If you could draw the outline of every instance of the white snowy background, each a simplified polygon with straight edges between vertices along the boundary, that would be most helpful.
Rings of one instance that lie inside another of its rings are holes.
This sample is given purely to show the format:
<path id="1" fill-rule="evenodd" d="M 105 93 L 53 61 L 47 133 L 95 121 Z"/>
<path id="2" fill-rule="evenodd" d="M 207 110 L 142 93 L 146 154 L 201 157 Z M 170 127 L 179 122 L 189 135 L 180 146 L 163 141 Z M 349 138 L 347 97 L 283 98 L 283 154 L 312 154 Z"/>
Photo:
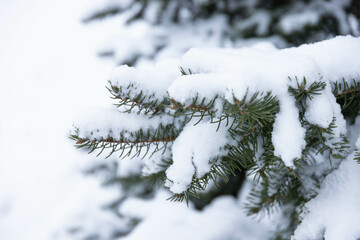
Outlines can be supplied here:
<path id="1" fill-rule="evenodd" d="M 93 107 L 106 107 L 112 104 L 105 86 L 107 78 L 114 67 L 113 62 L 107 62 L 97 57 L 96 53 L 106 39 L 112 36 L 115 26 L 111 24 L 105 27 L 101 24 L 83 25 L 81 19 L 89 8 L 89 1 L 83 0 L 72 1 L 38 0 L 29 1 L 19 0 L 0 0 L 0 7 L 0 240 L 19 240 L 78 239 L 67 234 L 65 229 L 79 222 L 85 225 L 88 231 L 94 231 L 107 240 L 113 230 L 125 226 L 117 217 L 100 210 L 101 205 L 119 197 L 116 190 L 99 186 L 99 181 L 95 178 L 85 178 L 82 173 L 83 166 L 94 157 L 74 149 L 72 141 L 68 138 L 76 114 L 84 108 Z M 169 193 L 160 192 L 153 202 L 131 200 L 122 208 L 128 215 L 143 218 L 142 228 L 138 228 L 126 239 L 168 239 L 169 225 L 177 239 L 188 239 L 196 234 L 199 239 L 222 236 L 224 231 L 239 237 L 245 234 L 248 239 L 263 239 L 267 234 L 267 230 L 258 231 L 259 227 L 255 221 L 246 218 L 238 201 L 231 197 L 220 198 L 207 210 L 200 213 L 183 205 L 169 203 L 165 199 L 169 197 Z M 214 226 L 207 231 L 203 231 L 202 219 L 207 219 L 206 223 Z M 217 223 L 219 218 L 225 218 L 221 225 Z M 194 232 L 194 227 L 201 230 Z"/>
<path id="2" fill-rule="evenodd" d="M 0 239 L 4 240 L 37 239 L 50 239 L 53 230 L 61 226 L 64 219 L 77 210 L 100 201 L 113 197 L 111 193 L 105 192 L 98 185 L 96 180 L 83 177 L 80 170 L 81 161 L 86 161 L 87 155 L 73 149 L 73 143 L 67 138 L 76 111 L 88 106 L 101 106 L 107 104 L 109 98 L 105 88 L 106 76 L 114 66 L 97 58 L 95 49 L 102 36 L 94 24 L 92 27 L 82 25 L 80 19 L 87 1 L 83 0 L 70 1 L 40 0 L 0 0 Z"/>

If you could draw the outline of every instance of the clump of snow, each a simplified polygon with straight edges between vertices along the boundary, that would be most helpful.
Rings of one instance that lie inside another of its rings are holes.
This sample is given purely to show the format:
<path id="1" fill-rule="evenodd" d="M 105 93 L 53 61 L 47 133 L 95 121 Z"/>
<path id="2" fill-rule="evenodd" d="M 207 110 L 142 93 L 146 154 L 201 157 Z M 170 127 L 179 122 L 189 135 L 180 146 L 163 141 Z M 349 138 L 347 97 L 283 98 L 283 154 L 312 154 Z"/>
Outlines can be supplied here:
<path id="1" fill-rule="evenodd" d="M 352 154 L 345 160 L 341 164 L 338 169 L 327 176 L 321 188 L 319 193 L 316 197 L 305 204 L 305 208 L 302 214 L 302 222 L 297 228 L 292 239 L 311 240 L 317 239 L 336 240 L 340 239 L 345 240 L 351 240 L 360 238 L 360 227 L 359 229 L 360 217 L 359 213 L 360 211 L 360 165 L 353 160 L 354 155 Z"/>
<path id="2" fill-rule="evenodd" d="M 223 156 L 227 154 L 228 150 L 225 149 L 225 145 L 231 141 L 228 131 L 224 124 L 221 125 L 217 131 L 218 124 L 205 121 L 194 126 L 194 122 L 189 122 L 175 141 L 172 148 L 173 160 L 173 164 L 167 169 L 166 173 L 168 180 L 167 185 L 173 193 L 181 193 L 187 190 L 192 180 L 193 176 L 200 177 L 209 172 L 211 167 L 214 163 L 215 158 Z"/>
<path id="3" fill-rule="evenodd" d="M 247 94 L 251 95 L 258 91 L 263 92 L 272 92 L 278 99 L 280 103 L 280 111 L 276 116 L 272 139 L 275 149 L 275 154 L 283 159 L 286 166 L 293 167 L 293 159 L 301 157 L 302 150 L 305 146 L 305 130 L 301 125 L 298 119 L 298 110 L 295 104 L 295 100 L 288 92 L 288 87 L 296 85 L 296 81 L 289 81 L 288 77 L 301 79 L 305 77 L 310 84 L 321 79 L 326 83 L 326 87 L 322 94 L 307 102 L 309 108 L 306 113 L 306 118 L 309 122 L 326 128 L 335 116 L 337 127 L 334 132 L 336 136 L 346 132 L 346 123 L 341 113 L 341 109 L 331 91 L 330 85 L 343 78 L 347 80 L 358 79 L 360 66 L 360 39 L 349 36 L 333 39 L 313 44 L 303 45 L 297 48 L 278 50 L 273 46 L 265 45 L 258 45 L 236 49 L 191 49 L 181 58 L 180 65 L 188 75 L 180 76 L 176 67 L 177 61 L 164 62 L 151 70 L 138 69 L 122 66 L 116 69 L 112 75 L 111 80 L 113 85 L 125 88 L 132 84 L 132 89 L 131 93 L 134 97 L 142 91 L 146 94 L 158 98 L 166 98 L 166 90 L 172 98 L 188 107 L 196 96 L 199 103 L 204 98 L 209 101 L 216 97 L 232 102 L 234 98 L 241 99 Z M 336 52 L 336 58 L 329 58 L 327 52 Z M 189 167 L 188 175 L 193 175 Z M 154 76 L 150 82 L 149 76 Z M 221 108 L 221 103 L 215 105 Z"/>
<path id="4" fill-rule="evenodd" d="M 317 125 L 323 128 L 327 128 L 333 119 L 333 113 L 332 111 L 330 102 L 327 96 L 323 93 L 319 94 L 321 95 L 315 95 L 312 99 L 308 98 L 307 101 L 307 106 L 306 110 L 305 117 L 309 123 L 316 125 Z"/>
<path id="5" fill-rule="evenodd" d="M 324 81 L 336 82 L 344 78 L 348 80 L 359 78 L 359 71 L 360 61 L 357 57 L 360 53 L 360 39 L 349 36 L 344 37 L 337 37 L 330 40 L 320 42 L 313 44 L 306 44 L 296 48 L 291 48 L 280 50 L 268 47 L 264 49 L 256 47 L 247 47 L 236 49 L 191 49 L 181 59 L 181 66 L 186 70 L 191 69 L 192 73 L 199 74 L 210 73 L 233 74 L 232 82 L 235 83 L 241 82 L 245 75 L 252 74 L 246 81 L 247 85 L 254 81 L 259 82 L 258 87 L 262 90 L 285 91 L 279 87 L 288 85 L 288 77 L 296 76 L 300 79 L 304 75 L 310 83 L 319 80 L 322 75 Z M 328 58 L 328 52 L 333 52 L 338 57 L 334 58 Z M 230 82 L 221 80 L 225 85 Z M 169 95 L 177 96 L 174 88 L 174 93 Z M 235 86 L 228 86 L 230 87 L 235 88 Z M 174 84 L 177 84 L 175 80 Z"/>
<path id="6" fill-rule="evenodd" d="M 190 69 L 193 74 L 179 77 L 173 83 L 168 90 L 171 97 L 187 106 L 191 104 L 194 97 L 199 95 L 199 99 L 205 98 L 209 101 L 217 96 L 231 102 L 233 98 L 242 99 L 247 92 L 250 96 L 257 91 L 266 92 L 270 91 L 280 100 L 280 111 L 276 116 L 273 135 L 273 141 L 276 155 L 281 157 L 287 166 L 292 167 L 294 159 L 301 156 L 301 152 L 305 145 L 305 132 L 298 119 L 298 110 L 295 105 L 295 99 L 288 94 L 288 87 L 294 85 L 295 81 L 289 81 L 288 77 L 297 77 L 301 80 L 304 76 L 310 84 L 323 78 L 327 86 L 324 91 L 325 95 L 315 99 L 309 103 L 310 108 L 305 117 L 313 123 L 322 126 L 328 126 L 334 116 L 337 121 L 336 136 L 346 132 L 345 121 L 341 113 L 341 109 L 331 92 L 330 85 L 336 81 L 343 79 L 350 80 L 359 78 L 360 59 L 356 56 L 360 55 L 360 39 L 349 36 L 339 37 L 314 44 L 303 45 L 299 47 L 280 50 L 271 47 L 261 48 L 219 49 L 190 49 L 181 60 L 181 65 L 185 71 Z M 326 115 L 319 117 L 318 109 L 325 106 Z M 332 51 L 336 52 L 336 58 L 329 58 L 327 53 Z"/>
<path id="7" fill-rule="evenodd" d="M 335 138 L 346 133 L 346 123 L 341 113 L 341 108 L 331 90 L 335 82 L 343 78 L 347 81 L 354 79 L 358 80 L 360 75 L 360 39 L 349 36 L 332 39 L 314 44 L 303 45 L 297 48 L 279 50 L 270 44 L 258 44 L 253 47 L 247 47 L 236 49 L 190 49 L 180 61 L 164 61 L 153 68 L 132 68 L 124 65 L 116 69 L 110 77 L 111 84 L 120 88 L 131 88 L 130 96 L 135 97 L 141 92 L 156 99 L 171 98 L 187 107 L 193 103 L 193 99 L 197 98 L 199 103 L 204 99 L 208 102 L 217 97 L 214 107 L 217 112 L 217 117 L 221 116 L 223 100 L 233 103 L 235 99 L 242 99 L 246 96 L 251 96 L 257 92 L 271 92 L 279 102 L 279 111 L 275 116 L 272 137 L 275 155 L 280 157 L 286 166 L 294 168 L 294 160 L 301 157 L 305 144 L 305 128 L 300 124 L 299 111 L 294 98 L 288 90 L 290 86 L 295 87 L 297 83 L 294 79 L 306 78 L 308 85 L 318 81 L 324 81 L 326 86 L 320 95 L 315 95 L 306 102 L 305 118 L 312 124 L 327 128 L 334 118 L 336 119 Z M 173 163 L 166 171 L 167 181 L 165 185 L 174 193 L 182 193 L 188 189 L 194 177 L 201 177 L 208 173 L 217 160 L 228 153 L 226 146 L 233 141 L 226 126 L 212 123 L 206 118 L 194 126 L 195 121 L 190 121 L 171 145 L 165 152 L 166 157 L 173 158 Z M 174 116 L 152 116 L 121 113 L 115 110 L 96 110 L 89 113 L 80 114 L 74 124 L 78 129 L 78 137 L 97 139 L 111 137 L 117 140 L 119 132 L 131 139 L 131 133 L 143 129 L 155 129 L 160 125 L 174 124 Z M 162 158 L 154 154 L 154 158 L 146 158 L 141 171 L 144 176 L 164 170 L 161 166 Z M 306 225 L 308 215 L 304 214 L 305 220 L 296 233 L 301 236 L 317 237 L 320 230 L 332 226 L 332 222 L 315 225 L 315 230 L 306 231 L 301 229 Z M 324 164 L 318 169 L 313 169 L 306 174 L 320 177 L 329 167 L 320 155 L 315 161 L 319 164 Z M 124 172 L 118 173 L 125 176 L 133 172 L 139 174 L 141 166 L 136 162 L 128 167 L 124 166 Z M 317 216 L 311 204 L 316 204 L 316 199 L 321 198 L 321 194 L 305 206 L 311 213 L 316 215 L 313 219 L 324 220 Z M 314 187 L 317 182 L 304 180 L 304 189 L 308 190 Z M 153 229 L 145 226 L 139 234 L 136 230 L 129 237 L 137 236 Z M 151 219 L 154 213 L 145 211 L 146 216 L 138 215 L 139 218 Z M 180 76 L 179 65 L 188 74 Z M 328 53 L 333 51 L 337 56 L 333 58 L 328 57 Z M 128 214 L 136 215 L 140 213 L 128 212 Z M 158 235 L 161 240 L 163 235 Z M 145 221 L 142 225 L 147 226 Z"/>
<path id="8" fill-rule="evenodd" d="M 148 96 L 146 100 L 150 100 L 151 97 L 154 102 L 157 99 L 162 99 L 167 97 L 167 89 L 176 78 L 181 74 L 178 68 L 179 66 L 179 61 L 175 59 L 168 59 L 165 61 L 160 61 L 152 68 L 139 68 L 141 69 L 131 67 L 124 65 L 118 67 L 114 69 L 110 77 L 110 83 L 115 87 L 126 89 L 132 84 L 132 90 L 130 93 L 130 98 L 134 99 L 138 94 L 142 93 L 142 96 Z"/>
<path id="9" fill-rule="evenodd" d="M 174 118 L 170 116 L 153 116 L 150 120 L 147 116 L 140 114 L 132 114 L 122 113 L 115 109 L 95 108 L 80 111 L 75 118 L 74 123 L 74 127 L 78 130 L 77 135 L 79 138 L 94 139 L 106 139 L 110 137 L 116 140 L 122 140 L 121 135 L 129 139 L 134 139 L 136 136 L 131 134 L 142 129 L 156 129 L 160 124 L 167 125 L 173 122 Z"/>
<path id="10" fill-rule="evenodd" d="M 307 99 L 307 108 L 305 114 L 305 118 L 312 124 L 317 125 L 320 127 L 325 128 L 329 127 L 329 124 L 333 121 L 334 117 L 336 121 L 336 127 L 333 131 L 335 137 L 340 137 L 340 134 L 345 134 L 347 130 L 346 129 L 346 122 L 341 112 L 341 105 L 337 104 L 336 99 L 332 92 L 328 82 L 324 90 L 318 95 L 313 96 L 313 99 Z"/>
<path id="11" fill-rule="evenodd" d="M 306 144 L 304 137 L 305 137 L 305 129 L 301 125 L 298 118 L 299 113 L 297 108 L 295 106 L 294 100 L 289 96 L 285 96 L 289 99 L 280 102 L 280 112 L 276 116 L 274 127 L 272 135 L 272 140 L 274 147 L 274 154 L 282 159 L 286 166 L 293 167 L 293 160 L 296 158 L 300 158 L 302 154 L 302 150 Z"/>
<path id="12" fill-rule="evenodd" d="M 350 36 L 339 36 L 332 39 L 319 42 L 311 44 L 305 44 L 300 46 L 296 48 L 292 48 L 284 49 L 283 52 L 288 52 L 292 54 L 298 54 L 305 55 L 313 59 L 321 70 L 319 72 L 325 81 L 334 82 L 342 80 L 343 78 L 346 80 L 358 79 L 360 76 L 360 74 L 358 70 L 360 65 L 360 59 L 357 57 L 360 53 L 360 42 L 359 38 L 354 37 Z M 329 52 L 335 56 L 333 57 L 329 57 Z"/>
<path id="13" fill-rule="evenodd" d="M 169 87 L 168 91 L 170 96 L 179 102 L 186 106 L 192 105 L 194 97 L 197 97 L 197 102 L 200 103 L 203 98 L 209 99 L 213 99 L 217 96 L 223 96 L 225 93 L 227 88 L 224 84 L 224 82 L 228 82 L 232 80 L 234 76 L 225 74 L 211 73 L 206 73 L 202 74 L 186 75 L 180 77 L 175 80 L 173 84 Z M 194 86 L 192 87 L 184 87 L 184 85 L 189 86 Z M 219 81 L 220 78 L 223 81 Z"/>

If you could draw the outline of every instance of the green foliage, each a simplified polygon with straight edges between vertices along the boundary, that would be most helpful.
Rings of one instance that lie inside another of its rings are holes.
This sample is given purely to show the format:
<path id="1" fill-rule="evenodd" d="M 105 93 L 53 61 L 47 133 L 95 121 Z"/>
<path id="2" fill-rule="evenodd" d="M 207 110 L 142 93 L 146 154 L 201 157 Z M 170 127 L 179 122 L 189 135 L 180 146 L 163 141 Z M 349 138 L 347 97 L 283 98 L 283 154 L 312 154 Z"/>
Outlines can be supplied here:
<path id="1" fill-rule="evenodd" d="M 315 95 L 320 95 L 323 90 L 325 89 L 326 85 L 326 83 L 321 81 L 316 81 L 311 84 L 308 86 L 307 82 L 306 77 L 303 77 L 303 79 L 300 83 L 297 77 L 295 77 L 296 83 L 297 84 L 296 88 L 291 86 L 290 85 L 289 90 L 288 90 L 291 95 L 295 97 L 296 101 L 299 102 L 304 99 L 307 98 L 312 99 L 314 94 Z M 292 78 L 289 77 L 289 81 L 293 81 Z"/>
<path id="2" fill-rule="evenodd" d="M 360 153 L 359 149 L 355 149 L 355 155 L 354 160 L 356 160 L 360 165 Z"/>
<path id="3" fill-rule="evenodd" d="M 128 85 L 126 88 L 114 86 L 109 80 L 109 86 L 111 86 L 107 88 L 111 95 L 111 98 L 119 102 L 114 105 L 119 108 L 123 106 L 127 107 L 124 112 L 130 113 L 135 110 L 137 113 L 141 113 L 154 115 L 163 113 L 170 104 L 169 98 L 157 99 L 154 94 L 148 94 L 137 88 L 133 83 Z"/>
<path id="4" fill-rule="evenodd" d="M 358 80 L 359 79 L 352 79 L 350 80 L 342 79 L 342 81 L 336 82 L 333 87 L 333 92 L 337 99 L 337 101 L 342 107 L 342 111 L 344 115 L 350 119 L 353 124 L 354 122 L 356 117 L 359 115 L 360 111 L 360 84 Z"/>
<path id="5" fill-rule="evenodd" d="M 135 132 L 131 132 L 125 131 L 116 134 L 119 136 L 116 140 L 112 137 L 110 132 L 109 137 L 105 138 L 98 139 L 82 138 L 78 136 L 79 129 L 75 129 L 75 133 L 70 135 L 70 138 L 76 142 L 76 148 L 83 148 L 87 149 L 89 153 L 99 150 L 97 157 L 105 150 L 109 153 L 107 157 L 117 152 L 121 153 L 117 157 L 140 156 L 144 157 L 148 154 L 151 147 L 153 147 L 151 155 L 159 151 L 165 151 L 170 143 L 180 134 L 180 130 L 175 124 L 171 124 L 165 125 L 161 124 L 155 129 L 141 129 Z"/>

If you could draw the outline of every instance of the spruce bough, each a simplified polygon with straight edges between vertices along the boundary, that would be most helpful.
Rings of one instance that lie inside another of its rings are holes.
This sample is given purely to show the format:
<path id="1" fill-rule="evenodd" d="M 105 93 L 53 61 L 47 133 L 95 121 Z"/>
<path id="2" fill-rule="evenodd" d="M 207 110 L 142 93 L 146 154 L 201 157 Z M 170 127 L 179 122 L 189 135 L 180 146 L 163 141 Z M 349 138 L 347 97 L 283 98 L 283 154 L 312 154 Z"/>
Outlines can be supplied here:
<path id="1" fill-rule="evenodd" d="M 288 219 L 289 225 L 278 230 L 275 237 L 282 238 L 292 235 L 301 221 L 304 205 L 316 197 L 326 176 L 339 166 L 343 160 L 355 150 L 355 160 L 359 159 L 359 153 L 354 143 L 349 142 L 345 129 L 345 119 L 352 124 L 359 114 L 360 87 L 356 63 L 350 67 L 338 66 L 338 58 L 352 58 L 359 50 L 360 40 L 352 37 L 342 37 L 312 45 L 305 45 L 295 49 L 275 50 L 264 50 L 260 55 L 257 49 L 234 50 L 230 55 L 229 50 L 190 50 L 181 60 L 177 75 L 172 72 L 167 75 L 168 65 L 149 72 L 121 66 L 114 73 L 110 79 L 107 87 L 119 111 L 102 112 L 111 119 L 105 124 L 88 124 L 85 117 L 75 122 L 71 137 L 76 143 L 76 147 L 108 156 L 115 155 L 119 157 L 139 157 L 155 160 L 150 164 L 157 165 L 156 171 L 148 172 L 144 177 L 163 184 L 173 192 L 172 201 L 192 201 L 200 208 L 208 201 L 217 196 L 229 186 L 238 186 L 227 193 L 237 192 L 246 177 L 252 179 L 253 184 L 248 196 L 246 207 L 248 214 L 259 214 L 277 209 L 281 210 L 284 218 Z M 317 53 L 333 49 L 335 45 L 341 53 L 329 62 Z M 353 51 L 344 52 L 343 45 L 354 45 Z M 293 147 L 294 151 L 287 149 L 287 145 Z M 210 62 L 202 62 L 205 56 Z M 317 114 L 325 110 L 324 116 Z M 298 54 L 305 56 L 298 58 Z"/>

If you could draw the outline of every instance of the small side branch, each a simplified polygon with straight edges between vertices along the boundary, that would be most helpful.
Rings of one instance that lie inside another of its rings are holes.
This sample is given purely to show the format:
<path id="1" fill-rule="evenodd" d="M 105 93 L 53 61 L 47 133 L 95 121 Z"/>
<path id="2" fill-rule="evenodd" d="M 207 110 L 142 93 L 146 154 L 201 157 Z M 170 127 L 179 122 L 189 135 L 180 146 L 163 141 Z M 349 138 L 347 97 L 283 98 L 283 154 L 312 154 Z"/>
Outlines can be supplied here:
<path id="1" fill-rule="evenodd" d="M 77 144 L 82 144 L 86 142 L 97 143 L 107 143 L 126 144 L 131 144 L 146 143 L 150 143 L 167 142 L 171 142 L 175 140 L 176 138 L 177 137 L 173 137 L 169 138 L 165 138 L 148 140 L 144 140 L 126 141 L 121 141 L 115 140 L 112 138 L 98 140 L 82 139 L 78 139 L 76 143 Z"/>

